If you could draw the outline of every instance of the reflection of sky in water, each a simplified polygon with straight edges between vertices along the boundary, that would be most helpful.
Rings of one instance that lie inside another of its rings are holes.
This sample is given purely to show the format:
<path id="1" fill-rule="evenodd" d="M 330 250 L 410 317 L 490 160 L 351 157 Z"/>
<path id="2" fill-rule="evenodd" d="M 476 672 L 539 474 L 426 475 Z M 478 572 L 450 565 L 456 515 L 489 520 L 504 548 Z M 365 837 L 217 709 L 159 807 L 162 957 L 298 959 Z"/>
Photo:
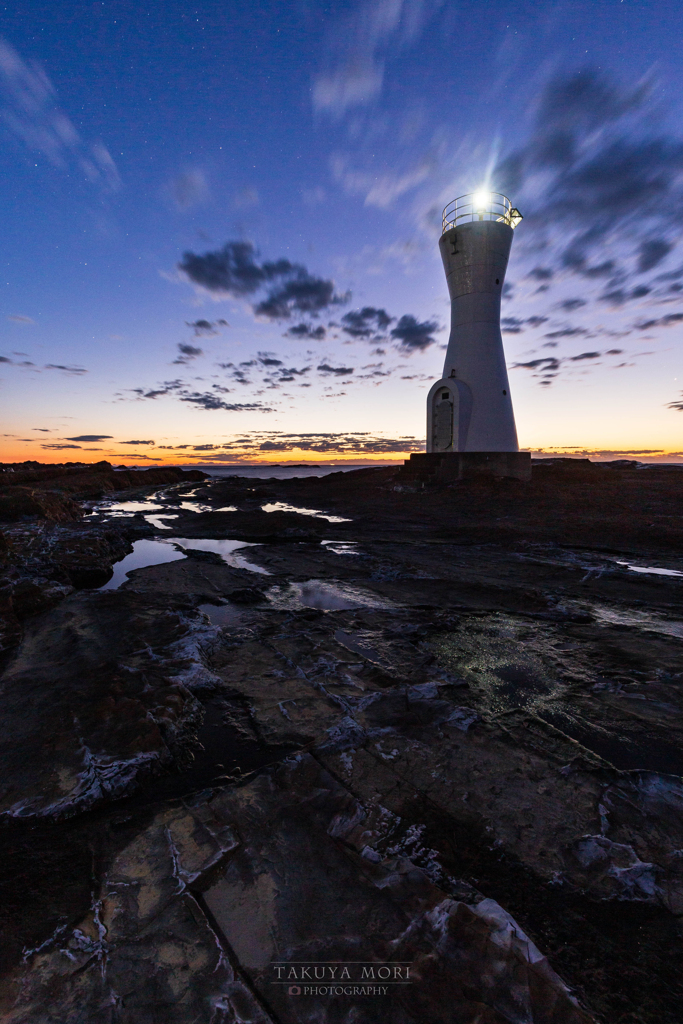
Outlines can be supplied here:
<path id="1" fill-rule="evenodd" d="M 101 509 L 105 514 L 128 513 L 163 510 L 163 505 L 151 500 L 149 501 L 131 500 L 132 501 L 116 503 Z"/>
<path id="2" fill-rule="evenodd" d="M 171 511 L 179 508 L 187 511 L 198 512 L 221 511 L 236 511 L 236 506 L 229 506 L 216 509 L 207 504 L 195 499 L 196 489 L 179 494 L 173 488 L 158 491 L 146 498 L 138 498 L 122 501 L 105 501 L 94 503 L 91 508 L 90 515 L 100 514 L 111 515 L 132 515 L 138 513 L 161 511 L 165 509 Z"/>
<path id="3" fill-rule="evenodd" d="M 162 514 L 158 515 L 144 515 L 145 520 L 158 529 L 172 529 L 171 525 L 166 524 L 163 520 L 170 519 L 174 519 L 178 518 L 178 514 Z"/>
<path id="4" fill-rule="evenodd" d="M 343 517 L 327 514 L 319 510 L 309 509 L 295 506 L 282 502 L 275 502 L 261 506 L 263 511 L 268 512 L 274 512 L 279 511 L 296 513 L 324 519 L 330 522 L 349 522 L 353 520 Z"/>
<path id="5" fill-rule="evenodd" d="M 89 515 L 97 515 L 102 514 L 110 516 L 132 516 L 137 513 L 154 512 L 163 512 L 164 506 L 153 500 L 129 500 L 131 501 L 120 502 L 104 505 L 97 505 L 93 507 Z"/>
<path id="6" fill-rule="evenodd" d="M 363 608 L 387 608 L 396 606 L 369 593 L 350 586 L 317 580 L 311 580 L 306 582 L 272 587 L 267 591 L 266 597 L 270 606 L 283 611 L 307 608 L 325 611 L 348 610 Z M 229 602 L 221 605 L 204 604 L 200 606 L 214 625 L 223 626 L 236 624 L 244 617 L 245 607 Z"/>
<path id="7" fill-rule="evenodd" d="M 238 511 L 236 506 L 227 506 L 215 509 L 211 506 L 195 500 L 186 500 L 194 497 L 195 490 L 182 495 L 183 500 L 173 502 L 174 496 L 172 492 L 156 492 L 148 500 L 134 499 L 127 501 L 98 503 L 92 506 L 89 516 L 105 515 L 109 517 L 132 517 L 137 514 L 158 513 L 150 515 L 144 515 L 145 520 L 159 530 L 173 529 L 163 521 L 166 519 L 177 518 L 180 510 L 198 513 L 215 511 L 220 512 Z"/>
<path id="8" fill-rule="evenodd" d="M 184 538 L 174 537 L 169 540 L 186 548 L 214 552 L 220 555 L 228 565 L 265 575 L 270 575 L 269 571 L 260 566 L 253 564 L 236 552 L 256 545 L 242 541 L 225 539 L 214 539 Z"/>
<path id="9" fill-rule="evenodd" d="M 366 591 L 350 586 L 318 580 L 310 580 L 305 582 L 273 587 L 269 590 L 267 596 L 273 606 L 284 609 L 309 608 L 323 610 L 352 610 L 358 608 L 390 608 L 396 606 L 392 603 Z"/>
<path id="10" fill-rule="evenodd" d="M 115 564 L 113 576 L 100 590 L 116 589 L 127 580 L 127 574 L 134 570 L 178 560 L 187 557 L 175 548 L 175 543 L 187 549 L 193 548 L 204 551 L 212 551 L 218 553 L 229 566 L 261 574 L 270 575 L 267 570 L 250 562 L 235 552 L 255 545 L 235 540 L 219 540 L 184 538 L 142 539 L 134 542 L 133 551 Z"/>
<path id="11" fill-rule="evenodd" d="M 141 539 L 134 542 L 133 551 L 114 565 L 114 572 L 112 577 L 100 590 L 116 589 L 127 580 L 127 573 L 133 570 L 177 560 L 186 557 L 178 551 L 166 540 Z"/>
<path id="12" fill-rule="evenodd" d="M 173 507 L 178 507 L 184 510 L 194 512 L 209 512 L 213 511 L 212 506 L 195 501 L 182 501 L 177 505 L 173 505 Z"/>
<path id="13" fill-rule="evenodd" d="M 654 567 L 637 566 L 624 561 L 617 561 L 618 565 L 623 566 L 634 572 L 640 573 L 676 577 L 683 577 L 683 572 L 680 571 Z"/>
<path id="14" fill-rule="evenodd" d="M 351 542 L 331 540 L 323 540 L 320 546 L 324 546 L 326 550 L 338 555 L 360 555 L 357 546 L 357 542 Z"/>
<path id="15" fill-rule="evenodd" d="M 601 556 L 594 552 L 588 551 L 565 551 L 555 550 L 553 545 L 538 545 L 538 549 L 530 553 L 526 552 L 514 552 L 513 557 L 521 561 L 554 566 L 566 566 L 586 571 L 591 575 L 614 571 L 614 565 L 636 573 L 683 578 L 683 571 L 658 567 L 636 565 L 626 560 L 605 556 Z M 549 549 L 544 551 L 540 548 Z"/>

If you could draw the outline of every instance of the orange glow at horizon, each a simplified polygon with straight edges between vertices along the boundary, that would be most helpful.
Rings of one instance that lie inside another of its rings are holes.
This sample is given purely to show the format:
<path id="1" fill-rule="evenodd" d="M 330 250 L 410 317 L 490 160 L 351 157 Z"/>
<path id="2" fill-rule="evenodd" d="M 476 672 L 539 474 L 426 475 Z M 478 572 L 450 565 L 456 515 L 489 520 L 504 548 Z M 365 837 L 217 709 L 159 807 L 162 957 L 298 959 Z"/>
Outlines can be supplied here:
<path id="1" fill-rule="evenodd" d="M 187 468 L 272 465 L 399 464 L 410 457 L 411 451 L 378 453 L 339 451 L 318 452 L 294 448 L 286 451 L 261 455 L 254 449 L 224 453 L 219 459 L 212 451 L 191 456 L 182 451 L 140 455 L 109 449 L 91 449 L 66 446 L 59 450 L 44 450 L 34 443 L 10 439 L 0 442 L 0 464 L 20 464 L 26 462 L 36 462 L 46 465 L 73 463 L 89 465 L 102 461 L 115 465 L 137 466 L 141 468 L 166 465 Z M 550 446 L 521 448 L 537 458 L 554 456 L 561 457 L 588 458 L 594 461 L 627 458 L 643 462 L 683 462 L 683 452 L 670 449 L 638 448 L 616 450 L 582 445 L 562 446 Z"/>
<path id="2" fill-rule="evenodd" d="M 262 456 L 253 451 L 232 452 L 219 459 L 210 451 L 205 454 L 197 453 L 193 458 L 184 452 L 162 452 L 158 454 L 141 456 L 125 451 L 79 449 L 75 447 L 65 447 L 59 450 L 47 451 L 27 443 L 7 442 L 0 445 L 0 464 L 16 464 L 30 461 L 48 465 L 70 463 L 94 464 L 101 461 L 106 461 L 114 465 L 120 464 L 146 466 L 170 465 L 187 467 L 209 465 L 267 465 L 295 463 L 323 464 L 338 463 L 375 463 L 400 462 L 410 457 L 411 452 L 371 453 L 364 452 L 352 453 L 345 451 L 321 453 L 298 449 Z"/>

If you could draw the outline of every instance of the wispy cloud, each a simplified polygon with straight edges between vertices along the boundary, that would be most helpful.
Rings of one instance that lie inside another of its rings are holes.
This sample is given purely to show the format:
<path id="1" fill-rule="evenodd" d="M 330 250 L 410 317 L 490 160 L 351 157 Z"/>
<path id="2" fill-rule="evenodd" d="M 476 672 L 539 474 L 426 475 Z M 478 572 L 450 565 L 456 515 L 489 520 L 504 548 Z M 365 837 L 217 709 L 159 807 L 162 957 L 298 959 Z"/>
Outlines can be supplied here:
<path id="1" fill-rule="evenodd" d="M 285 336 L 297 339 L 307 339 L 319 341 L 325 338 L 327 333 L 326 328 L 322 325 L 315 326 L 309 323 L 303 322 L 291 327 L 285 332 Z"/>
<path id="2" fill-rule="evenodd" d="M 432 15 L 441 7 L 443 0 L 362 0 L 351 13 L 336 20 L 331 30 L 323 69 L 314 77 L 312 95 L 314 109 L 339 117 L 351 108 L 369 103 L 379 95 L 382 89 L 386 59 L 390 48 L 395 51 L 415 40 Z"/>
<path id="3" fill-rule="evenodd" d="M 120 177 L 115 163 L 107 149 L 100 143 L 86 144 L 59 104 L 56 89 L 41 66 L 35 61 L 25 62 L 7 42 L 0 39 L 0 88 L 2 92 L 3 106 L 0 117 L 10 132 L 30 149 L 43 154 L 52 165 L 66 169 L 76 166 L 92 182 L 109 191 L 116 191 L 120 185 Z"/>
<path id="4" fill-rule="evenodd" d="M 241 210 L 248 209 L 259 205 L 260 199 L 258 191 L 252 187 L 245 187 L 237 191 L 234 197 L 233 202 L 234 207 Z"/>
<path id="5" fill-rule="evenodd" d="M 514 196 L 525 214 L 525 232 L 531 247 L 546 247 L 545 267 L 535 267 L 528 276 L 549 281 L 560 273 L 573 273 L 588 280 L 605 278 L 608 286 L 603 298 L 617 305 L 642 296 L 627 286 L 628 278 L 644 274 L 659 266 L 675 248 L 683 226 L 683 139 L 666 130 L 655 106 L 653 82 L 644 80 L 624 85 L 599 70 L 589 68 L 552 77 L 536 100 L 529 139 L 499 162 L 492 174 L 494 187 Z"/>
<path id="6" fill-rule="evenodd" d="M 180 395 L 180 400 L 206 410 L 221 410 L 233 412 L 248 411 L 271 412 L 273 410 L 262 403 L 228 403 L 218 398 L 210 392 L 188 392 Z"/>
<path id="7" fill-rule="evenodd" d="M 35 365 L 32 361 L 24 360 L 17 362 L 9 357 L 4 356 L 0 356 L 0 364 L 5 364 L 26 367 L 34 367 Z M 15 355 L 23 355 L 23 353 L 12 353 Z"/>
<path id="8" fill-rule="evenodd" d="M 528 326 L 535 328 L 540 326 L 547 322 L 548 317 L 542 316 L 533 316 L 522 319 L 513 317 L 505 317 L 501 319 L 501 328 L 503 333 L 508 333 L 517 334 L 522 333 L 525 327 Z"/>
<path id="9" fill-rule="evenodd" d="M 625 354 L 622 349 L 610 349 L 603 352 L 599 351 L 587 351 L 571 356 L 563 357 L 555 356 L 539 357 L 526 361 L 513 363 L 510 369 L 524 369 L 532 371 L 532 375 L 538 378 L 541 386 L 548 387 L 559 374 L 564 364 L 571 363 L 591 363 L 604 356 L 613 357 Z"/>
<path id="10" fill-rule="evenodd" d="M 53 369 L 58 370 L 70 375 L 82 375 L 88 372 L 85 368 L 74 366 L 58 364 L 47 364 L 44 369 Z"/>
<path id="11" fill-rule="evenodd" d="M 205 204 L 210 196 L 208 183 L 204 172 L 197 168 L 192 168 L 182 172 L 168 182 L 163 191 L 166 197 L 178 211 L 185 212 Z"/>
<path id="12" fill-rule="evenodd" d="M 576 337 L 584 336 L 590 333 L 587 328 L 575 326 L 567 326 L 545 334 L 543 335 L 545 338 L 554 339 Z"/>
<path id="13" fill-rule="evenodd" d="M 629 302 L 643 298 L 650 294 L 652 290 L 648 285 L 638 285 L 630 289 L 616 288 L 610 290 L 598 296 L 598 301 L 608 303 L 615 307 L 619 307 Z"/>
<path id="14" fill-rule="evenodd" d="M 179 380 L 165 382 L 153 389 L 135 388 L 131 390 L 137 400 L 155 400 L 161 397 L 172 395 L 183 402 L 208 411 L 220 410 L 237 412 L 242 411 L 272 412 L 272 408 L 260 402 L 248 403 L 235 403 L 227 402 L 220 395 L 229 393 L 229 389 L 217 384 L 212 385 L 211 390 L 203 391 L 192 390 L 185 382 Z"/>
<path id="15" fill-rule="evenodd" d="M 334 178 L 341 184 L 347 193 L 364 195 L 364 205 L 385 209 L 389 208 L 396 199 L 415 188 L 428 178 L 434 169 L 434 162 L 429 158 L 421 158 L 417 165 L 402 173 L 386 172 L 379 175 L 370 171 L 360 171 L 349 168 L 347 158 L 337 155 L 332 160 L 332 170 Z"/>
<path id="16" fill-rule="evenodd" d="M 683 322 L 683 313 L 679 312 L 677 313 L 669 314 L 656 318 L 637 322 L 633 325 L 636 330 L 648 330 L 657 327 L 669 327 Z"/>
<path id="17" fill-rule="evenodd" d="M 186 322 L 187 326 L 193 328 L 195 336 L 216 336 L 219 332 L 218 328 L 230 326 L 225 319 L 219 319 L 215 321 L 211 321 L 204 319 L 199 319 L 192 322 Z"/>

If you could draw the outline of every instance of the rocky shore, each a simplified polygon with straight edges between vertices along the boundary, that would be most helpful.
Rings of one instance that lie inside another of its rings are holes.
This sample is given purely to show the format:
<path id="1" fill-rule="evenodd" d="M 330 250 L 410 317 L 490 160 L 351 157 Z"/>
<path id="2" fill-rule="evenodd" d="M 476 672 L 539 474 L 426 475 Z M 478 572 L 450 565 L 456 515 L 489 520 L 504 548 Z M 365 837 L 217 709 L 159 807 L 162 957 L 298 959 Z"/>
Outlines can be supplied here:
<path id="1" fill-rule="evenodd" d="M 13 1024 L 387 1024 L 678 1024 L 683 997 L 683 471 L 676 468 L 568 460 L 536 460 L 531 482 L 485 478 L 423 489 L 400 470 L 372 468 L 314 478 L 256 480 L 175 470 L 121 471 L 108 466 L 2 467 L 0 474 L 0 920 L 0 1020 Z"/>

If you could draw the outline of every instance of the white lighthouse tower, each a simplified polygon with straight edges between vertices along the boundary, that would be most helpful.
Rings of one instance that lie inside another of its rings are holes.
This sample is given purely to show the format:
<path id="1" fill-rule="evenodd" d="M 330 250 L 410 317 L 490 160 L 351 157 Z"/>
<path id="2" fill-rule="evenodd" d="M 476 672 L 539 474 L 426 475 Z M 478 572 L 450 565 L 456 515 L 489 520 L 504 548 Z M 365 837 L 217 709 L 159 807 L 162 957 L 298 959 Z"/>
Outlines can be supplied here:
<path id="1" fill-rule="evenodd" d="M 500 327 L 501 298 L 514 229 L 523 218 L 506 197 L 498 193 L 482 192 L 458 197 L 443 210 L 442 233 L 439 244 L 451 300 L 451 329 L 442 378 L 431 387 L 427 401 L 427 420 L 426 455 L 411 456 L 410 470 L 439 477 L 459 478 L 472 472 L 529 479 L 530 475 L 530 455 L 519 450 Z"/>
<path id="2" fill-rule="evenodd" d="M 443 210 L 442 233 L 439 244 L 451 300 L 451 329 L 442 378 L 431 388 L 427 402 L 427 452 L 518 452 L 518 444 L 500 328 L 501 295 L 515 227 L 522 218 L 505 196 L 493 193 L 478 193 L 457 198 Z"/>

